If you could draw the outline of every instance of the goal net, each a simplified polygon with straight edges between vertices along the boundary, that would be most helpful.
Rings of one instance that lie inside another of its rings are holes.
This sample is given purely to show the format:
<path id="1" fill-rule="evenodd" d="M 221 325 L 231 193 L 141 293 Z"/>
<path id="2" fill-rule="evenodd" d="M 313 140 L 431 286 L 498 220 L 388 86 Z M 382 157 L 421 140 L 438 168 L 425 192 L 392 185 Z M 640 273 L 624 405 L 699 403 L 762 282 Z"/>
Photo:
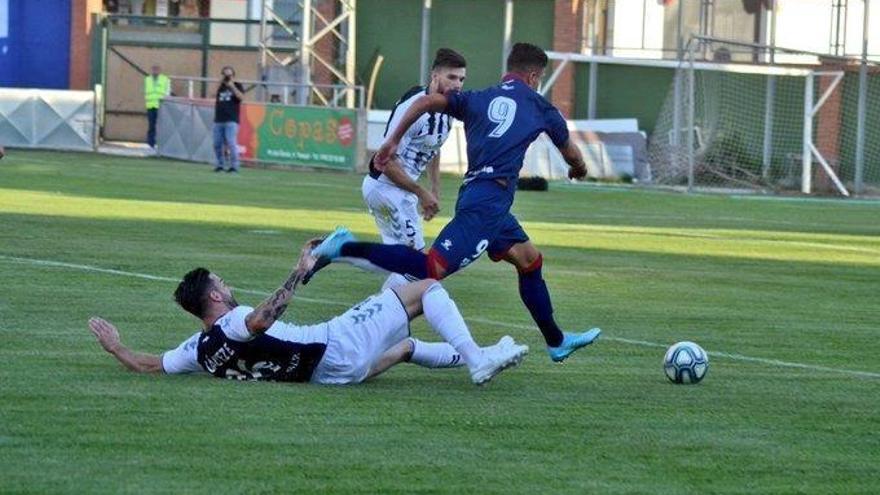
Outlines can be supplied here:
<path id="1" fill-rule="evenodd" d="M 858 161 L 859 60 L 836 59 L 831 61 L 807 54 L 788 51 L 774 56 L 777 63 L 767 63 L 771 55 L 763 48 L 730 42 L 693 39 L 689 44 L 687 58 L 679 65 L 648 145 L 654 183 L 693 188 L 755 189 L 771 192 L 798 191 L 848 195 L 852 192 L 880 194 L 880 75 L 873 66 L 869 71 L 865 103 L 865 131 L 861 146 L 862 159 Z"/>

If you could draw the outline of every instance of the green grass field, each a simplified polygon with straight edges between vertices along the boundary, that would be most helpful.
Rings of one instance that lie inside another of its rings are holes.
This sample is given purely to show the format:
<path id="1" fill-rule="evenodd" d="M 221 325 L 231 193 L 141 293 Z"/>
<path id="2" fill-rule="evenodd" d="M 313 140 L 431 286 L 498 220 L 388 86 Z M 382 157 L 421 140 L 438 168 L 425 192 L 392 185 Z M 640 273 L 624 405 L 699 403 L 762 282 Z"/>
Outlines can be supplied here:
<path id="1" fill-rule="evenodd" d="M 304 241 L 344 223 L 364 239 L 376 239 L 374 225 L 361 204 L 359 175 L 246 169 L 239 178 L 215 173 L 207 166 L 159 160 L 13 150 L 0 164 L 0 361 L 0 492 L 7 493 L 670 493 L 879 493 L 880 485 L 880 204 L 828 201 L 784 201 L 716 196 L 697 196 L 557 185 L 549 193 L 519 192 L 514 211 L 545 255 L 545 272 L 560 324 L 574 330 L 598 325 L 606 331 L 599 343 L 558 366 L 551 363 L 518 296 L 515 271 L 485 258 L 445 282 L 480 342 L 488 344 L 507 332 L 533 347 L 525 362 L 482 389 L 472 386 L 464 369 L 429 371 L 406 364 L 362 386 L 340 387 L 222 381 L 202 376 L 169 377 L 131 374 L 100 349 L 85 325 L 92 314 L 117 322 L 126 345 L 157 354 L 176 346 L 199 326 L 171 301 L 176 279 L 193 266 L 206 265 L 237 287 L 241 303 L 255 304 L 283 280 Z M 300 291 L 284 319 L 307 323 L 329 318 L 378 289 L 380 277 L 335 264 Z M 707 380 L 696 386 L 675 386 L 666 380 L 660 363 L 666 346 L 678 340 L 695 340 L 711 353 Z M 441 216 L 426 228 L 430 240 L 451 215 L 458 180 L 445 177 Z M 421 321 L 412 328 L 418 337 L 437 340 Z"/>

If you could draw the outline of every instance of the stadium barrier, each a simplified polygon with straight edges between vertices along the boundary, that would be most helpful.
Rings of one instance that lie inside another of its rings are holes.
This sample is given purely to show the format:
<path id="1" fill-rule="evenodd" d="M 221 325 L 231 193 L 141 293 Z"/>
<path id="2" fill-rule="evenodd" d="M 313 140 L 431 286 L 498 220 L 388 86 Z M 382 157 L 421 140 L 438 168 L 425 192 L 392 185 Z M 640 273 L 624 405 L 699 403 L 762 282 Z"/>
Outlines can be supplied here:
<path id="1" fill-rule="evenodd" d="M 95 110 L 99 108 L 98 95 L 100 91 L 77 91 L 3 88 L 0 92 L 0 141 L 4 146 L 28 148 L 93 151 L 97 145 L 98 115 Z"/>
<path id="2" fill-rule="evenodd" d="M 244 102 L 241 107 L 238 143 L 241 159 L 252 163 L 327 168 L 351 171 L 363 168 L 366 144 L 366 110 L 357 109 Z M 169 97 L 164 99 L 160 107 L 157 135 L 158 153 L 162 156 L 184 160 L 209 163 L 214 161 L 212 134 L 214 102 L 210 100 Z"/>
<path id="3" fill-rule="evenodd" d="M 158 154 L 167 157 L 190 161 L 211 163 L 214 158 L 212 138 L 212 131 L 214 112 L 214 103 L 209 100 L 194 100 L 182 98 L 169 97 L 163 99 L 159 109 L 156 135 Z"/>
<path id="4" fill-rule="evenodd" d="M 637 119 L 597 119 L 593 120 L 567 120 L 570 137 L 580 150 L 587 168 L 589 178 L 603 180 L 633 180 L 639 182 L 651 182 L 651 169 L 647 159 L 647 140 L 645 134 L 639 131 Z M 547 135 L 542 133 L 536 141 L 527 149 L 521 176 L 534 177 L 542 177 L 548 179 L 567 179 L 569 167 L 556 147 Z"/>

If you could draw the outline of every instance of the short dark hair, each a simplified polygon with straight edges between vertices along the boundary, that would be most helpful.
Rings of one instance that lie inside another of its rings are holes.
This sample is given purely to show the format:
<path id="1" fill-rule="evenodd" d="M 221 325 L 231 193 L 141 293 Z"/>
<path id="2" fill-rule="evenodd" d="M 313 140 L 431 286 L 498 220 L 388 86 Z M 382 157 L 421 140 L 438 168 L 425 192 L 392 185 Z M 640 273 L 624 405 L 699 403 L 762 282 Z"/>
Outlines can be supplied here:
<path id="1" fill-rule="evenodd" d="M 441 48 L 437 50 L 432 66 L 432 70 L 439 67 L 448 68 L 466 68 L 466 60 L 460 53 L 448 48 Z"/>
<path id="2" fill-rule="evenodd" d="M 199 267 L 192 270 L 185 275 L 174 292 L 174 299 L 183 309 L 199 318 L 204 316 L 208 292 L 213 288 L 213 282 L 210 278 L 211 272 L 204 267 Z"/>
<path id="3" fill-rule="evenodd" d="M 510 53 L 507 58 L 507 70 L 510 72 L 527 72 L 544 69 L 548 64 L 548 58 L 545 52 L 539 47 L 535 45 L 527 43 L 517 43 L 513 45 Z"/>

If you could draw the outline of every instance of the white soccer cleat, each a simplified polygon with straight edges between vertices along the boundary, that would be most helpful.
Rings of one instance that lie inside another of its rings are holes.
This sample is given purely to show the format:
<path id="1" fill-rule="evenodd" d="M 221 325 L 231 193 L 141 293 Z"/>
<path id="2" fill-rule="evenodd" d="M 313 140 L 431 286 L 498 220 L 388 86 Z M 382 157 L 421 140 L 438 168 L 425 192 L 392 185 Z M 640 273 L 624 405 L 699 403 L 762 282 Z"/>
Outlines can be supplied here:
<path id="1" fill-rule="evenodd" d="M 529 350 L 528 346 L 515 344 L 512 339 L 506 336 L 495 345 L 483 349 L 483 354 L 480 363 L 474 368 L 470 370 L 472 380 L 475 385 L 482 385 L 488 382 L 498 374 L 504 370 L 516 366 L 522 362 L 523 358 L 527 355 Z"/>
<path id="2" fill-rule="evenodd" d="M 501 337 L 498 342 L 490 346 L 485 347 L 482 349 L 487 350 L 496 351 L 516 345 L 514 340 L 510 335 L 506 335 Z"/>

